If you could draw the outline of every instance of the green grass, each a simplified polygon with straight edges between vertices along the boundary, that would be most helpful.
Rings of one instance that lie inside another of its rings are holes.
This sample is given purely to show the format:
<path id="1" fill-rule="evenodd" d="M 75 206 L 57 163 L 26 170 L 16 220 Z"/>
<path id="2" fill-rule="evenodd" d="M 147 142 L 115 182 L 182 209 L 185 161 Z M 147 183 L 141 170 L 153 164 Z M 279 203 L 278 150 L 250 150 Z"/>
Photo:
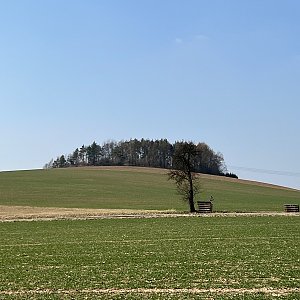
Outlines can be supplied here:
<path id="1" fill-rule="evenodd" d="M 210 180 L 204 180 L 203 185 L 203 190 L 204 198 L 209 198 L 208 195 L 212 194 L 216 200 L 215 205 L 216 209 L 220 211 L 238 211 L 242 212 L 253 211 L 283 211 L 284 207 L 284 204 L 300 204 L 300 191 L 280 189 L 270 186 L 262 186 L 253 184 L 241 183 L 239 181 L 233 182 L 223 181 L 221 180 L 217 181 L 212 179 Z"/>
<path id="2" fill-rule="evenodd" d="M 256 293 L 229 293 L 222 295 L 212 292 L 193 294 L 188 291 L 180 293 L 152 293 L 144 294 L 129 290 L 136 288 L 173 288 L 177 289 L 208 288 L 271 288 L 275 289 L 296 288 L 300 286 L 299 276 L 300 272 L 299 261 L 300 236 L 299 231 L 300 219 L 296 217 L 236 217 L 182 218 L 134 219 L 116 219 L 81 221 L 18 222 L 0 223 L 0 299 L 185 299 L 273 299 L 272 294 Z M 102 288 L 129 289 L 125 294 L 98 294 L 93 290 Z M 275 299 L 298 299 L 300 293 L 296 291 L 288 295 L 282 295 Z M 11 296 L 2 292 L 11 290 Z M 33 291 L 40 290 L 40 294 Z"/>
<path id="3" fill-rule="evenodd" d="M 28 171 L 0 172 L 0 205 L 21 205 L 45 207 L 66 207 L 118 209 L 122 208 L 131 209 L 152 209 L 161 210 L 174 209 L 180 211 L 188 210 L 187 204 L 182 202 L 173 185 L 159 169 L 141 169 L 129 168 L 125 170 L 85 168 L 72 168 L 67 169 L 37 170 Z M 214 209 L 218 211 L 282 211 L 284 203 L 300 203 L 300 191 L 287 190 L 242 183 L 237 180 L 233 182 L 222 180 L 217 180 L 213 177 L 201 179 L 202 189 L 202 199 L 208 199 L 211 195 L 215 198 Z"/>

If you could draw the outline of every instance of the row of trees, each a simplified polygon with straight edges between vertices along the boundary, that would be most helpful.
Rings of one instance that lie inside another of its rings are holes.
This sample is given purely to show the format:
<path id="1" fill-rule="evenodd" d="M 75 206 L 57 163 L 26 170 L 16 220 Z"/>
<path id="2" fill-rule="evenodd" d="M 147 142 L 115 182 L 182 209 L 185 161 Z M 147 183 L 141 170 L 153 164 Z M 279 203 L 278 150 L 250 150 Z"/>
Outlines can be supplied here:
<path id="1" fill-rule="evenodd" d="M 46 168 L 59 168 L 85 166 L 132 166 L 151 167 L 171 169 L 174 168 L 174 155 L 175 151 L 183 142 L 170 143 L 167 139 L 154 140 L 144 139 L 132 139 L 124 141 L 109 141 L 100 145 L 94 142 L 90 145 L 77 148 L 69 155 L 62 155 L 51 161 L 44 166 Z M 238 177 L 235 175 L 227 172 L 223 157 L 221 153 L 215 153 L 206 143 L 200 143 L 196 144 L 192 143 L 197 150 L 197 157 L 193 162 L 193 170 L 196 172 L 217 175 L 223 175 L 233 177 Z"/>

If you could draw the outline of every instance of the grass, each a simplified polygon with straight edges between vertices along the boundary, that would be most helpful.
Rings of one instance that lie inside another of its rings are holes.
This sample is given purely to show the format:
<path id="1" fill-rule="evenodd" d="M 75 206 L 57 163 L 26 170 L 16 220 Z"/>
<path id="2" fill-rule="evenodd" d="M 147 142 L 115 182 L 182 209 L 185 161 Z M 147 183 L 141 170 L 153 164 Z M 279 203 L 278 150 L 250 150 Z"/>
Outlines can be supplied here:
<path id="1" fill-rule="evenodd" d="M 203 190 L 204 198 L 208 198 L 210 191 L 216 200 L 215 206 L 218 211 L 236 211 L 240 212 L 255 211 L 283 211 L 284 205 L 289 203 L 296 204 L 300 204 L 300 191 L 280 189 L 267 185 L 263 186 L 259 184 L 250 184 L 237 181 L 236 182 L 232 181 L 208 179 L 203 182 Z"/>
<path id="2" fill-rule="evenodd" d="M 134 168 L 70 168 L 68 169 L 36 170 L 28 171 L 0 172 L 0 205 L 10 205 L 48 207 L 64 207 L 118 209 L 133 209 L 164 210 L 173 209 L 179 211 L 188 210 L 187 204 L 181 201 L 172 182 L 168 181 L 164 171 L 160 169 Z M 200 197 L 207 200 L 211 195 L 215 198 L 214 209 L 218 211 L 282 211 L 284 203 L 291 203 L 300 204 L 300 191 L 296 191 L 252 184 L 236 180 L 229 180 L 217 178 L 213 176 L 201 176 L 202 192 Z"/>
<path id="3" fill-rule="evenodd" d="M 0 299 L 226 299 L 300 299 L 299 264 L 300 258 L 298 250 L 300 246 L 299 216 L 289 216 L 249 217 L 192 217 L 137 219 L 67 220 L 62 221 L 0 222 Z M 140 168 L 76 168 L 66 169 L 0 172 L 0 205 L 43 207 L 151 210 L 187 210 L 187 205 L 181 201 L 172 183 L 168 181 L 164 170 Z M 211 195 L 215 198 L 214 207 L 216 211 L 282 211 L 285 203 L 300 204 L 300 191 L 211 176 L 201 176 L 202 199 L 207 199 Z"/>
<path id="4" fill-rule="evenodd" d="M 22 205 L 52 207 L 104 208 L 107 209 L 157 209 L 162 210 L 175 208 L 181 210 L 186 206 L 180 201 L 179 201 L 173 186 L 161 172 L 151 172 L 147 171 L 143 172 L 135 171 L 135 169 L 124 171 L 117 169 L 73 168 L 75 169 L 68 169 L 38 170 L 0 173 L 0 204 L 5 205 Z"/>
<path id="5" fill-rule="evenodd" d="M 240 217 L 180 218 L 141 219 L 121 219 L 73 221 L 25 222 L 0 223 L 0 299 L 189 299 L 273 299 L 275 293 L 277 299 L 299 299 L 299 261 L 300 236 L 299 231 L 299 217 Z M 262 292 L 264 288 L 273 289 L 273 292 Z M 102 289 L 116 289 L 105 294 Z M 280 294 L 284 289 L 289 289 L 286 294 Z M 193 294 L 193 288 L 202 290 Z M 141 288 L 150 290 L 144 293 Z M 208 291 L 203 289 L 217 289 Z"/>

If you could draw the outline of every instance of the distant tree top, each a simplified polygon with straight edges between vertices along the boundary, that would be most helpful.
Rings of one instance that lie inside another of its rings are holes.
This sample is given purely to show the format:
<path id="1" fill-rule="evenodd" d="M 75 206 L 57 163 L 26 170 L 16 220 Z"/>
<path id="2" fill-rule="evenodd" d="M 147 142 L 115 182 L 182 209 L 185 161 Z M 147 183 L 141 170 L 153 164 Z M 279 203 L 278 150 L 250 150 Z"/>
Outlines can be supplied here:
<path id="1" fill-rule="evenodd" d="M 136 166 L 172 169 L 176 168 L 176 162 L 174 162 L 174 153 L 176 148 L 180 147 L 186 141 L 178 141 L 171 143 L 166 139 L 153 140 L 147 139 L 131 139 L 117 142 L 115 141 L 108 141 L 99 146 L 95 141 L 90 145 L 83 145 L 79 148 L 77 148 L 71 153 L 67 155 L 60 155 L 54 160 L 52 159 L 49 163 L 45 164 L 45 168 L 60 168 L 84 166 Z M 197 158 L 193 162 L 193 172 L 233 177 L 237 176 L 231 173 L 227 173 L 225 162 L 221 153 L 215 153 L 207 144 L 202 142 L 197 144 L 191 142 L 187 142 L 197 148 Z"/>

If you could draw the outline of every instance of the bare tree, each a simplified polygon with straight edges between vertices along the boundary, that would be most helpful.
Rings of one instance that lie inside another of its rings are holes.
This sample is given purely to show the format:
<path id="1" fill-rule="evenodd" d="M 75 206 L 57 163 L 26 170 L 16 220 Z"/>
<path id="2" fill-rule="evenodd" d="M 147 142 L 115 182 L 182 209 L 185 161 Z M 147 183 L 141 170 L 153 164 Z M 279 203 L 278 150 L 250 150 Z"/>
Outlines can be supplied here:
<path id="1" fill-rule="evenodd" d="M 175 144 L 176 145 L 173 157 L 173 170 L 168 172 L 168 177 L 170 180 L 174 180 L 179 194 L 181 194 L 184 200 L 188 202 L 190 210 L 190 212 L 195 212 L 194 198 L 197 193 L 199 193 L 199 181 L 197 176 L 194 171 L 195 171 L 195 160 L 196 162 L 198 152 L 197 147 L 194 143 L 190 142 L 180 142 Z"/>

